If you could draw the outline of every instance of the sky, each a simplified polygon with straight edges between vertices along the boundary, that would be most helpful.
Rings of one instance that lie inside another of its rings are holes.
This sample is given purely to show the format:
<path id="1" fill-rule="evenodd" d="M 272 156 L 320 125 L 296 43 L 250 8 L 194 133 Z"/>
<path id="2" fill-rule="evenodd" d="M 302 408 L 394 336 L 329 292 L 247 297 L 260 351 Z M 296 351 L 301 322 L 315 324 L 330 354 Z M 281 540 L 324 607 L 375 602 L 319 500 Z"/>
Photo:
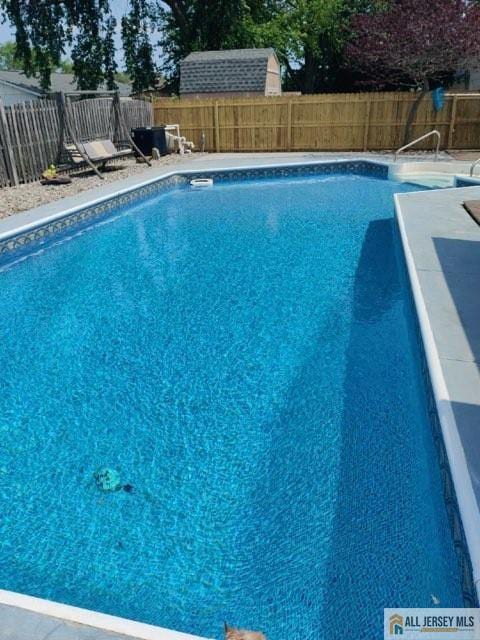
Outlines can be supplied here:
<path id="1" fill-rule="evenodd" d="M 110 5 L 113 13 L 117 20 L 117 31 L 115 39 L 117 50 L 116 58 L 120 68 L 120 70 L 123 70 L 123 55 L 121 46 L 120 27 L 120 21 L 122 16 L 127 12 L 128 8 L 129 0 L 110 0 Z M 13 31 L 9 24 L 0 24 L 0 43 L 14 39 Z"/>

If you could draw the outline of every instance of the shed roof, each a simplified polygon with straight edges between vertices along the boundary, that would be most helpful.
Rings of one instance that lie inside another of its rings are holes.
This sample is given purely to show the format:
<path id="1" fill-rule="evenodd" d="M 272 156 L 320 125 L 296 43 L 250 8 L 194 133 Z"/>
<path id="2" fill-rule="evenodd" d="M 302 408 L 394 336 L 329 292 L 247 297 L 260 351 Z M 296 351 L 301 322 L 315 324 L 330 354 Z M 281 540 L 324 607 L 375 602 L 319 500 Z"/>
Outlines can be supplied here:
<path id="1" fill-rule="evenodd" d="M 40 86 L 40 79 L 36 77 L 27 77 L 22 71 L 0 71 L 0 80 L 18 86 L 39 96 L 46 95 Z M 77 90 L 75 78 L 73 74 L 65 73 L 51 73 L 51 87 L 50 92 L 65 92 L 63 93 L 74 92 Z M 125 96 L 130 95 L 131 91 L 130 85 L 123 83 L 117 83 L 119 88 L 120 95 Z M 105 86 L 99 86 L 100 91 L 105 90 Z"/>
<path id="2" fill-rule="evenodd" d="M 196 93 L 249 92 L 264 92 L 266 84 L 266 77 L 268 60 L 272 56 L 276 57 L 275 51 L 271 48 L 262 49 L 244 49 L 194 52 L 188 55 L 181 63 L 180 94 Z"/>

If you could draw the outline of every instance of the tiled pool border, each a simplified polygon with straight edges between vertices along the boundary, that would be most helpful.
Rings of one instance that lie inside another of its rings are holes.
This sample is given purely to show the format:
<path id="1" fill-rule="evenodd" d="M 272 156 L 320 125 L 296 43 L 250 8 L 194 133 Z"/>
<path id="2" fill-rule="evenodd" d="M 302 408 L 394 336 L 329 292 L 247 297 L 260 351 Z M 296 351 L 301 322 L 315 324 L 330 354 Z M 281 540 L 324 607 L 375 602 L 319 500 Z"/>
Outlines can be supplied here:
<path id="1" fill-rule="evenodd" d="M 0 257 L 25 251 L 30 252 L 50 239 L 100 218 L 116 208 L 125 206 L 137 200 L 181 186 L 198 177 L 208 177 L 222 181 L 266 178 L 312 176 L 339 173 L 372 176 L 388 180 L 389 163 L 370 159 L 281 163 L 234 168 L 217 168 L 197 170 L 176 170 L 132 184 L 122 190 L 121 185 L 113 183 L 110 193 L 52 214 L 41 215 L 47 207 L 39 207 L 39 216 L 5 230 L 0 220 Z M 477 606 L 479 583 L 475 584 L 476 569 L 480 566 L 480 557 L 472 558 L 462 522 L 450 465 L 442 430 L 442 417 L 445 412 L 440 411 L 434 346 L 431 337 L 425 329 L 425 320 L 418 302 L 419 287 L 412 275 L 411 261 L 405 244 L 404 230 L 399 219 L 400 234 L 402 238 L 412 294 L 416 309 L 417 328 L 421 336 L 420 342 L 423 373 L 426 379 L 429 408 L 441 472 L 446 506 L 451 525 L 454 542 L 461 566 L 463 594 L 466 606 Z M 193 639 L 195 636 L 153 626 L 24 595 L 0 590 L 0 603 L 29 610 L 73 622 L 146 640 L 168 640 Z M 478 186 L 478 181 L 459 178 L 455 179 L 455 186 Z M 455 421 L 450 408 L 451 420 Z"/>
<path id="2" fill-rule="evenodd" d="M 92 202 L 76 206 L 49 217 L 37 220 L 22 228 L 2 233 L 0 220 L 0 256 L 27 248 L 31 249 L 31 244 L 40 245 L 48 239 L 55 235 L 99 218 L 115 209 L 132 203 L 143 198 L 161 193 L 188 184 L 191 179 L 202 177 L 208 177 L 218 181 L 258 179 L 264 178 L 293 177 L 324 175 L 338 173 L 360 175 L 367 175 L 388 179 L 388 164 L 370 160 L 336 160 L 325 162 L 299 163 L 268 165 L 253 167 L 225 169 L 175 171 L 132 186 L 119 192 L 110 194 Z"/>

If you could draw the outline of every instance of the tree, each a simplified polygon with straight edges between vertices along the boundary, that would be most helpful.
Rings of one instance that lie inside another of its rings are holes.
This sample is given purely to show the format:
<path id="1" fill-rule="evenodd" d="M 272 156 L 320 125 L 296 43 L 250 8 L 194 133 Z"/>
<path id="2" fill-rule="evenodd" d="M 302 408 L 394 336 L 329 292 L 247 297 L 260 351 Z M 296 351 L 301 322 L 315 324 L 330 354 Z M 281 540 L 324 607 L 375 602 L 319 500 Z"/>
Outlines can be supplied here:
<path id="1" fill-rule="evenodd" d="M 350 81 L 343 64 L 344 49 L 349 37 L 348 28 L 351 16 L 361 11 L 369 10 L 380 0 L 277 0 L 270 9 L 270 18 L 254 28 L 260 35 L 261 46 L 274 46 L 285 70 L 285 86 L 291 90 L 300 90 L 304 93 L 312 93 L 343 88 L 343 83 Z"/>
<path id="2" fill-rule="evenodd" d="M 61 60 L 59 68 L 60 72 L 66 74 L 73 74 L 74 70 L 73 63 L 70 59 L 63 59 L 65 60 Z"/>
<path id="3" fill-rule="evenodd" d="M 281 26 L 277 31 L 285 41 L 285 46 L 280 45 L 280 49 L 286 49 L 282 60 L 288 71 L 288 82 L 291 88 L 300 88 L 304 94 L 314 93 L 333 83 L 332 72 L 334 65 L 334 61 L 341 53 L 344 38 L 343 29 L 345 21 L 345 0 L 292 0 L 283 4 L 282 9 L 277 15 L 276 22 Z"/>
<path id="4" fill-rule="evenodd" d="M 131 0 L 129 13 L 123 17 L 121 22 L 126 71 L 132 79 L 132 88 L 134 93 L 156 87 L 157 70 L 153 60 L 153 49 L 150 39 L 149 31 L 153 18 L 151 5 L 143 0 Z"/>
<path id="5" fill-rule="evenodd" d="M 255 42 L 252 26 L 261 16 L 265 3 L 258 0 L 167 0 L 156 4 L 155 15 L 162 33 L 161 44 L 165 58 L 163 69 L 167 78 L 174 81 L 178 80 L 178 64 L 185 56 L 194 51 L 241 48 L 254 46 Z"/>
<path id="6" fill-rule="evenodd" d="M 305 94 L 338 86 L 343 50 L 348 37 L 347 27 L 352 13 L 371 6 L 373 2 L 382 0 L 142 0 L 132 0 L 130 14 L 123 22 L 124 46 L 129 69 L 133 77 L 139 76 L 139 84 L 143 84 L 142 67 L 133 63 L 140 57 L 132 44 L 136 41 L 140 21 L 147 21 L 159 31 L 163 57 L 162 71 L 174 89 L 178 82 L 180 61 L 192 51 L 274 46 L 286 73 L 288 89 L 301 89 Z M 130 29 L 135 37 L 129 34 Z"/>
<path id="7" fill-rule="evenodd" d="M 409 88 L 419 91 L 419 95 L 410 112 L 405 133 L 406 141 L 410 136 L 410 130 L 421 100 L 430 88 L 448 83 L 455 73 L 470 67 L 480 56 L 480 8 L 478 4 L 460 0 L 393 0 L 377 12 L 354 16 L 351 22 L 352 36 L 346 50 L 347 62 L 363 75 L 364 80 L 374 84 L 378 87 L 393 86 Z"/>
<path id="8" fill-rule="evenodd" d="M 359 11 L 371 10 L 376 4 L 386 0 L 163 0 L 139 0 L 150 5 L 152 14 L 161 34 L 161 42 L 164 59 L 163 69 L 165 76 L 174 82 L 178 81 L 178 63 L 192 51 L 252 47 L 274 47 L 286 72 L 285 78 L 288 88 L 309 93 L 338 87 L 346 75 L 343 63 L 343 52 L 349 37 L 348 27 L 351 16 Z"/>
<path id="9" fill-rule="evenodd" d="M 110 12 L 109 0 L 66 0 L 53 2 L 49 0 L 0 0 L 0 8 L 15 30 L 16 58 L 27 75 L 39 75 L 42 88 L 46 90 L 50 88 L 50 73 L 60 66 L 67 47 L 72 47 L 73 69 L 80 89 L 95 89 L 104 79 L 111 86 L 116 65 L 113 37 L 115 22 Z"/>
<path id="10" fill-rule="evenodd" d="M 0 45 L 0 70 L 4 71 L 7 70 L 12 70 L 23 71 L 23 65 L 22 61 L 18 59 L 16 52 L 16 44 L 12 41 L 8 41 Z M 62 73 L 69 74 L 74 72 L 73 62 L 69 59 L 65 58 L 66 59 L 61 59 L 60 63 L 56 69 L 53 69 Z"/>
<path id="11" fill-rule="evenodd" d="M 0 70 L 21 70 L 22 67 L 21 62 L 18 61 L 15 56 L 16 52 L 16 48 L 15 43 L 11 41 L 8 41 L 0 45 Z"/>
<path id="12" fill-rule="evenodd" d="M 115 48 L 114 35 L 116 27 L 116 21 L 113 16 L 109 16 L 105 22 L 103 41 L 102 46 L 104 77 L 107 90 L 116 90 L 118 87 L 116 83 L 116 79 L 118 66 L 115 57 Z"/>
<path id="13" fill-rule="evenodd" d="M 131 78 L 128 73 L 127 73 L 123 71 L 120 71 L 115 74 L 115 79 L 117 83 L 131 84 Z"/>
<path id="14" fill-rule="evenodd" d="M 101 83 L 105 80 L 108 89 L 116 89 L 114 76 L 116 71 L 115 52 L 113 41 L 113 32 L 116 24 L 114 17 L 108 17 L 101 27 L 96 16 L 90 16 L 86 13 L 78 16 L 79 20 L 78 26 L 79 30 L 72 51 L 73 70 L 77 81 L 78 90 L 96 90 Z"/>

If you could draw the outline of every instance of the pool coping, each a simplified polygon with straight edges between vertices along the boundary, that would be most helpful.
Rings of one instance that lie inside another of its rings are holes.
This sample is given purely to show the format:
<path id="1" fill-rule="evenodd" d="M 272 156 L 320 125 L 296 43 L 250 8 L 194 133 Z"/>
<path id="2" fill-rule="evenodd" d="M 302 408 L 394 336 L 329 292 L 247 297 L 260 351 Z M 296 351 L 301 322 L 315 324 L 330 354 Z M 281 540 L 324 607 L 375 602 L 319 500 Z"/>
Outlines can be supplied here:
<path id="1" fill-rule="evenodd" d="M 168 629 L 98 612 L 56 602 L 10 591 L 0 590 L 0 605 L 5 605 L 14 609 L 20 609 L 38 614 L 44 617 L 57 619 L 85 627 L 121 636 L 122 640 L 126 637 L 130 637 L 134 640 L 208 640 L 208 639 L 186 633 Z M 114 635 L 111 640 L 116 640 Z M 31 640 L 37 640 L 32 636 Z"/>
<path id="2" fill-rule="evenodd" d="M 480 490 L 478 486 L 478 473 L 468 461 L 464 445 L 465 435 L 472 426 L 456 409 L 461 399 L 465 402 L 465 396 L 476 410 L 480 410 L 480 378 L 474 346 L 469 347 L 469 341 L 460 318 L 462 311 L 455 302 L 455 296 L 461 296 L 460 288 L 474 276 L 468 269 L 476 269 L 480 274 L 480 252 L 477 266 L 473 262 L 467 266 L 451 256 L 442 264 L 435 250 L 437 241 L 455 242 L 478 242 L 480 247 L 480 229 L 462 207 L 463 200 L 480 196 L 480 186 L 451 188 L 394 195 L 396 214 L 429 375 L 435 404 L 455 494 L 452 498 L 457 503 L 470 560 L 476 594 L 480 600 Z M 461 375 L 461 384 L 455 384 L 455 377 Z M 464 324 L 468 321 L 462 315 Z"/>
<path id="3" fill-rule="evenodd" d="M 179 166 L 163 170 L 156 167 L 138 175 L 32 209 L 0 220 L 0 247 L 19 238 L 31 236 L 36 241 L 35 232 L 49 225 L 55 234 L 60 228 L 61 222 L 76 218 L 81 219 L 82 212 L 104 207 L 113 202 L 121 202 L 122 198 L 143 190 L 148 195 L 150 189 L 163 182 L 169 187 L 184 182 L 194 176 L 233 172 L 238 175 L 261 170 L 282 171 L 290 169 L 313 168 L 323 165 L 343 165 L 363 163 L 379 168 L 386 179 L 391 162 L 359 156 L 354 158 L 310 160 L 300 158 L 293 162 L 276 161 L 226 166 L 200 166 L 192 169 Z M 476 540 L 475 531 L 480 531 L 480 513 L 474 494 L 463 450 L 458 437 L 458 431 L 447 388 L 443 376 L 436 345 L 422 293 L 401 210 L 402 205 L 397 194 L 394 199 L 407 266 L 422 337 L 437 410 L 447 451 L 465 533 L 477 592 L 480 597 L 480 538 Z M 33 611 L 49 616 L 104 630 L 130 635 L 141 640 L 199 640 L 199 637 L 121 618 L 8 591 L 0 590 L 0 603 Z M 402 194 L 401 197 L 442 192 L 428 190 L 411 194 Z M 469 187 L 470 195 L 476 196 Z"/>

